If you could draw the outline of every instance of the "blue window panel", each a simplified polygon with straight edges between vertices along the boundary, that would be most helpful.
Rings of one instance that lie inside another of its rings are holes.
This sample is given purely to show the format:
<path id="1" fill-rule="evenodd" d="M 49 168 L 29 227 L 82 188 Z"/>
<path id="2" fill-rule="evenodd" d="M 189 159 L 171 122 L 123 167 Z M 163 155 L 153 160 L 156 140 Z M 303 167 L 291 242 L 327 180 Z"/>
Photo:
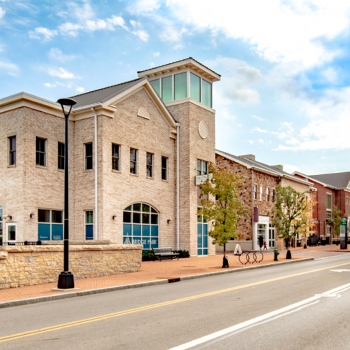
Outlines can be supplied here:
<path id="1" fill-rule="evenodd" d="M 141 236 L 134 236 L 132 240 L 132 244 L 142 244 L 142 241 Z"/>
<path id="2" fill-rule="evenodd" d="M 128 237 L 132 236 L 132 225 L 130 224 L 123 224 L 123 236 L 130 236 Z"/>
<path id="3" fill-rule="evenodd" d="M 198 249 L 197 251 L 197 255 L 202 255 L 202 249 Z"/>
<path id="4" fill-rule="evenodd" d="M 132 244 L 132 238 L 128 236 L 126 237 L 125 235 L 123 238 L 123 244 Z"/>
<path id="5" fill-rule="evenodd" d="M 208 255 L 208 249 L 203 249 L 203 251 L 202 255 Z"/>
<path id="6" fill-rule="evenodd" d="M 206 235 L 208 234 L 208 224 L 203 224 L 203 234 Z"/>
<path id="7" fill-rule="evenodd" d="M 52 224 L 52 240 L 63 240 L 63 225 L 54 224 L 53 226 Z"/>
<path id="8" fill-rule="evenodd" d="M 142 237 L 149 237 L 150 235 L 150 226 L 148 225 L 143 225 L 142 228 Z"/>
<path id="9" fill-rule="evenodd" d="M 207 248 L 208 246 L 208 236 L 207 235 L 203 235 L 203 248 Z"/>
<path id="10" fill-rule="evenodd" d="M 85 239 L 88 240 L 93 240 L 93 225 L 86 225 L 85 228 L 86 226 Z"/>
<path id="11" fill-rule="evenodd" d="M 134 224 L 133 227 L 133 236 L 141 236 L 141 225 L 138 225 Z"/>
<path id="12" fill-rule="evenodd" d="M 151 226 L 151 236 L 154 237 L 158 237 L 158 226 Z"/>
<path id="13" fill-rule="evenodd" d="M 198 223 L 197 226 L 197 233 L 200 235 L 202 235 L 202 226 L 204 226 L 200 223 Z"/>
<path id="14" fill-rule="evenodd" d="M 142 238 L 143 244 L 143 249 L 145 250 L 149 250 L 151 247 L 151 239 L 148 237 L 144 237 Z"/>
<path id="15" fill-rule="evenodd" d="M 151 248 L 158 248 L 158 238 L 153 238 L 152 236 L 151 241 Z"/>
<path id="16" fill-rule="evenodd" d="M 40 223 L 39 225 L 38 223 L 38 240 L 50 240 L 50 224 L 44 224 Z"/>
<path id="17" fill-rule="evenodd" d="M 198 248 L 202 248 L 203 247 L 202 236 L 200 235 L 198 235 L 197 242 L 197 246 Z"/>

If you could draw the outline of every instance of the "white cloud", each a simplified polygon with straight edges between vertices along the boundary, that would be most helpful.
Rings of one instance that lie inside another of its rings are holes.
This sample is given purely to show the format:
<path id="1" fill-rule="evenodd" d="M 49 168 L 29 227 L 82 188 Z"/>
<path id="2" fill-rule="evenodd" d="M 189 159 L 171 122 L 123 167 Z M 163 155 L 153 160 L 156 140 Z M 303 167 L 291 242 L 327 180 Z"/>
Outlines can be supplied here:
<path id="1" fill-rule="evenodd" d="M 8 74 L 14 76 L 18 75 L 20 70 L 18 66 L 15 64 L 2 61 L 0 61 L 0 71 L 4 71 Z"/>
<path id="2" fill-rule="evenodd" d="M 337 71 L 333 68 L 329 67 L 331 68 L 328 68 L 321 73 L 324 78 L 330 83 L 336 83 L 338 80 L 338 75 Z"/>
<path id="3" fill-rule="evenodd" d="M 68 71 L 61 67 L 49 67 L 47 70 L 48 74 L 54 77 L 57 77 L 63 79 L 80 79 L 80 77 L 78 76 L 76 76 L 72 73 Z"/>
<path id="4" fill-rule="evenodd" d="M 42 27 L 36 27 L 34 31 L 30 31 L 29 33 L 29 37 L 32 39 L 42 40 L 45 42 L 52 40 L 57 34 L 57 30 L 52 30 Z"/>
<path id="5" fill-rule="evenodd" d="M 256 103 L 260 102 L 260 93 L 251 87 L 253 86 L 261 81 L 263 77 L 259 70 L 249 65 L 244 61 L 231 58 L 220 57 L 210 62 L 207 65 L 215 69 L 218 67 L 228 73 L 224 75 L 221 82 L 217 89 L 217 93 L 221 95 L 223 100 L 226 100 L 226 104 L 230 104 L 233 102 L 240 102 L 246 104 Z"/>
<path id="6" fill-rule="evenodd" d="M 287 172 L 291 174 L 296 171 L 300 171 L 299 170 L 298 166 L 289 164 L 285 164 L 283 165 L 283 169 L 286 173 Z"/>
<path id="7" fill-rule="evenodd" d="M 261 133 L 266 133 L 269 131 L 259 128 L 260 127 L 256 127 L 254 130 Z"/>
<path id="8" fill-rule="evenodd" d="M 258 116 L 254 115 L 252 115 L 252 118 L 256 119 L 260 121 L 264 121 L 264 119 Z"/>
<path id="9" fill-rule="evenodd" d="M 48 55 L 50 59 L 56 60 L 62 62 L 66 62 L 72 60 L 73 60 L 77 57 L 74 55 L 69 55 L 63 54 L 63 53 L 60 49 L 56 48 L 52 48 L 49 52 Z"/>
<path id="10" fill-rule="evenodd" d="M 137 30 L 139 31 L 132 31 L 132 35 L 133 34 L 139 38 L 141 40 L 147 42 L 149 37 L 148 33 L 142 30 Z"/>
<path id="11" fill-rule="evenodd" d="M 78 24 L 75 24 L 68 22 L 59 26 L 59 29 L 60 33 L 68 35 L 75 37 L 77 36 L 79 31 L 83 29 L 83 27 L 82 26 Z"/>
<path id="12" fill-rule="evenodd" d="M 147 13 L 152 12 L 160 8 L 160 1 L 158 0 L 140 0 L 138 1 L 137 1 L 130 6 L 129 5 L 128 11 L 133 14 L 137 14 L 141 15 Z"/>
<path id="13" fill-rule="evenodd" d="M 350 149 L 350 139 L 344 131 L 349 126 L 350 104 L 350 87 L 345 88 L 334 90 L 328 90 L 325 95 L 317 99 L 303 100 L 299 101 L 300 105 L 300 115 L 306 117 L 304 126 L 297 127 L 287 122 L 282 125 L 282 130 L 273 133 L 285 142 L 277 147 L 276 150 L 323 150 L 327 149 L 332 150 Z"/>
<path id="14" fill-rule="evenodd" d="M 192 25 L 196 30 L 210 30 L 215 35 L 224 35 L 229 38 L 238 39 L 249 43 L 261 57 L 271 62 L 280 63 L 295 63 L 299 69 L 310 68 L 331 60 L 340 53 L 337 49 L 327 48 L 323 41 L 333 39 L 348 29 L 349 23 L 349 15 L 350 3 L 342 0 L 309 0 L 305 1 L 295 0 L 286 1 L 278 0 L 266 0 L 262 1 L 246 0 L 243 5 L 241 1 L 213 0 L 168 0 L 167 5 L 172 12 L 172 16 L 178 18 L 188 25 Z"/>
<path id="15" fill-rule="evenodd" d="M 76 90 L 77 91 L 80 93 L 81 93 L 85 92 L 85 88 L 81 87 L 77 87 Z"/>
<path id="16" fill-rule="evenodd" d="M 153 55 L 153 57 L 159 57 L 160 56 L 160 52 L 154 52 Z"/>
<path id="17" fill-rule="evenodd" d="M 0 9 L 0 19 L 3 18 L 6 12 L 4 9 L 3 10 L 1 6 Z"/>
<path id="18" fill-rule="evenodd" d="M 250 145 L 254 144 L 254 141 L 253 140 L 247 140 L 249 144 L 252 144 Z"/>

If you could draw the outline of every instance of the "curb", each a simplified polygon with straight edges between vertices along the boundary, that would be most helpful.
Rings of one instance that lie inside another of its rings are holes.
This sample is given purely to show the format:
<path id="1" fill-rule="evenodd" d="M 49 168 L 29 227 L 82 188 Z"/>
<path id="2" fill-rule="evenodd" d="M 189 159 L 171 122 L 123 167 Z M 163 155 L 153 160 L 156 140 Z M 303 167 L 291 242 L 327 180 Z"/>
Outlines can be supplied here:
<path id="1" fill-rule="evenodd" d="M 98 294 L 102 293 L 135 288 L 139 288 L 149 286 L 164 284 L 174 282 L 172 277 L 169 279 L 164 279 L 147 282 L 143 282 L 118 286 L 108 287 L 96 289 L 72 292 L 70 292 L 63 294 L 58 294 L 49 296 L 24 299 L 5 302 L 0 302 L 0 309 L 18 306 L 33 304 L 42 302 L 53 301 L 77 297 Z M 314 260 L 314 258 L 303 258 L 303 259 L 274 263 L 275 264 L 255 265 L 257 266 L 244 267 L 222 271 L 212 272 L 201 274 L 192 275 L 180 277 L 179 280 L 180 281 L 190 280 L 198 278 L 208 277 L 225 274 L 239 272 L 254 269 L 272 267 L 280 265 L 300 262 Z"/>

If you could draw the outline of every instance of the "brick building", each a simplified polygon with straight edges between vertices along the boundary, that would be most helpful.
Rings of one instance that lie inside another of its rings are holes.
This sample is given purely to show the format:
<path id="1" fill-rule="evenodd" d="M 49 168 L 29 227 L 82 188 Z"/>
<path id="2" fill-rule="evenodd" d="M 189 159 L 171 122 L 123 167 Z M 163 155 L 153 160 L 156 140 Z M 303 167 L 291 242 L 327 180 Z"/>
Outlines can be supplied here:
<path id="1" fill-rule="evenodd" d="M 290 186 L 300 192 L 310 191 L 310 183 L 304 179 L 298 178 L 284 171 L 282 165 L 270 166 L 266 164 L 256 161 L 254 155 L 249 155 L 235 156 L 222 151 L 216 150 L 216 165 L 218 169 L 228 169 L 242 176 L 243 187 L 240 195 L 248 210 L 249 214 L 246 218 L 242 218 L 239 225 L 238 234 L 238 240 L 230 241 L 227 245 L 227 250 L 233 250 L 236 243 L 240 243 L 243 249 L 258 249 L 258 238 L 261 234 L 269 249 L 276 247 L 277 233 L 271 221 L 271 212 L 274 206 L 275 191 L 276 185 Z M 217 247 L 217 251 L 221 251 L 221 247 Z"/>
<path id="2" fill-rule="evenodd" d="M 208 237 L 208 224 L 197 219 L 198 188 L 195 184 L 196 175 L 207 175 L 208 163 L 215 161 L 215 112 L 212 108 L 212 83 L 221 79 L 220 75 L 193 59 L 189 58 L 158 67 L 138 72 L 138 79 L 71 97 L 77 102 L 69 118 L 69 178 L 70 240 L 111 240 L 120 244 L 142 243 L 145 250 L 158 246 L 189 250 L 191 255 L 215 254 L 215 248 Z M 0 193 L 0 239 L 5 242 L 17 242 L 43 240 L 61 240 L 63 236 L 64 138 L 64 119 L 60 105 L 26 93 L 19 93 L 0 100 Z"/>
<path id="3" fill-rule="evenodd" d="M 348 221 L 350 216 L 350 172 L 333 173 L 314 175 L 306 175 L 299 172 L 294 172 L 295 176 L 308 181 L 312 184 L 312 190 L 311 195 L 315 202 L 313 213 L 314 227 L 315 234 L 321 239 L 326 239 L 329 244 L 334 237 L 334 228 L 328 223 L 328 219 L 332 219 L 332 211 L 335 207 L 341 211 L 342 217 L 348 217 Z M 348 230 L 350 226 L 348 222 Z"/>

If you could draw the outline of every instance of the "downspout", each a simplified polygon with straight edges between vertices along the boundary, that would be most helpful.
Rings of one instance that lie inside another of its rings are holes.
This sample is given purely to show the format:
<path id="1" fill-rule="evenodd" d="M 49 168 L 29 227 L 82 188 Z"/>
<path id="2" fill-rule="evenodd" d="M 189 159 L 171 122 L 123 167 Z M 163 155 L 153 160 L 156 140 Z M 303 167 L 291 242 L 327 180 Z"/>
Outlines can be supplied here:
<path id="1" fill-rule="evenodd" d="M 180 250 L 180 194 L 179 196 L 180 185 L 179 180 L 180 182 L 180 174 L 179 167 L 180 163 L 179 158 L 180 150 L 179 152 L 180 136 L 180 124 L 176 123 L 177 136 L 176 139 L 176 231 L 177 243 L 176 241 L 177 250 Z"/>
<path id="2" fill-rule="evenodd" d="M 94 213 L 95 211 L 94 220 L 94 235 L 93 239 L 96 240 L 98 239 L 98 219 L 99 215 L 98 208 L 98 171 L 97 160 L 98 156 L 97 152 L 97 115 L 94 109 L 95 108 L 91 108 L 94 114 L 94 166 L 94 195 L 95 200 L 94 207 Z"/>

